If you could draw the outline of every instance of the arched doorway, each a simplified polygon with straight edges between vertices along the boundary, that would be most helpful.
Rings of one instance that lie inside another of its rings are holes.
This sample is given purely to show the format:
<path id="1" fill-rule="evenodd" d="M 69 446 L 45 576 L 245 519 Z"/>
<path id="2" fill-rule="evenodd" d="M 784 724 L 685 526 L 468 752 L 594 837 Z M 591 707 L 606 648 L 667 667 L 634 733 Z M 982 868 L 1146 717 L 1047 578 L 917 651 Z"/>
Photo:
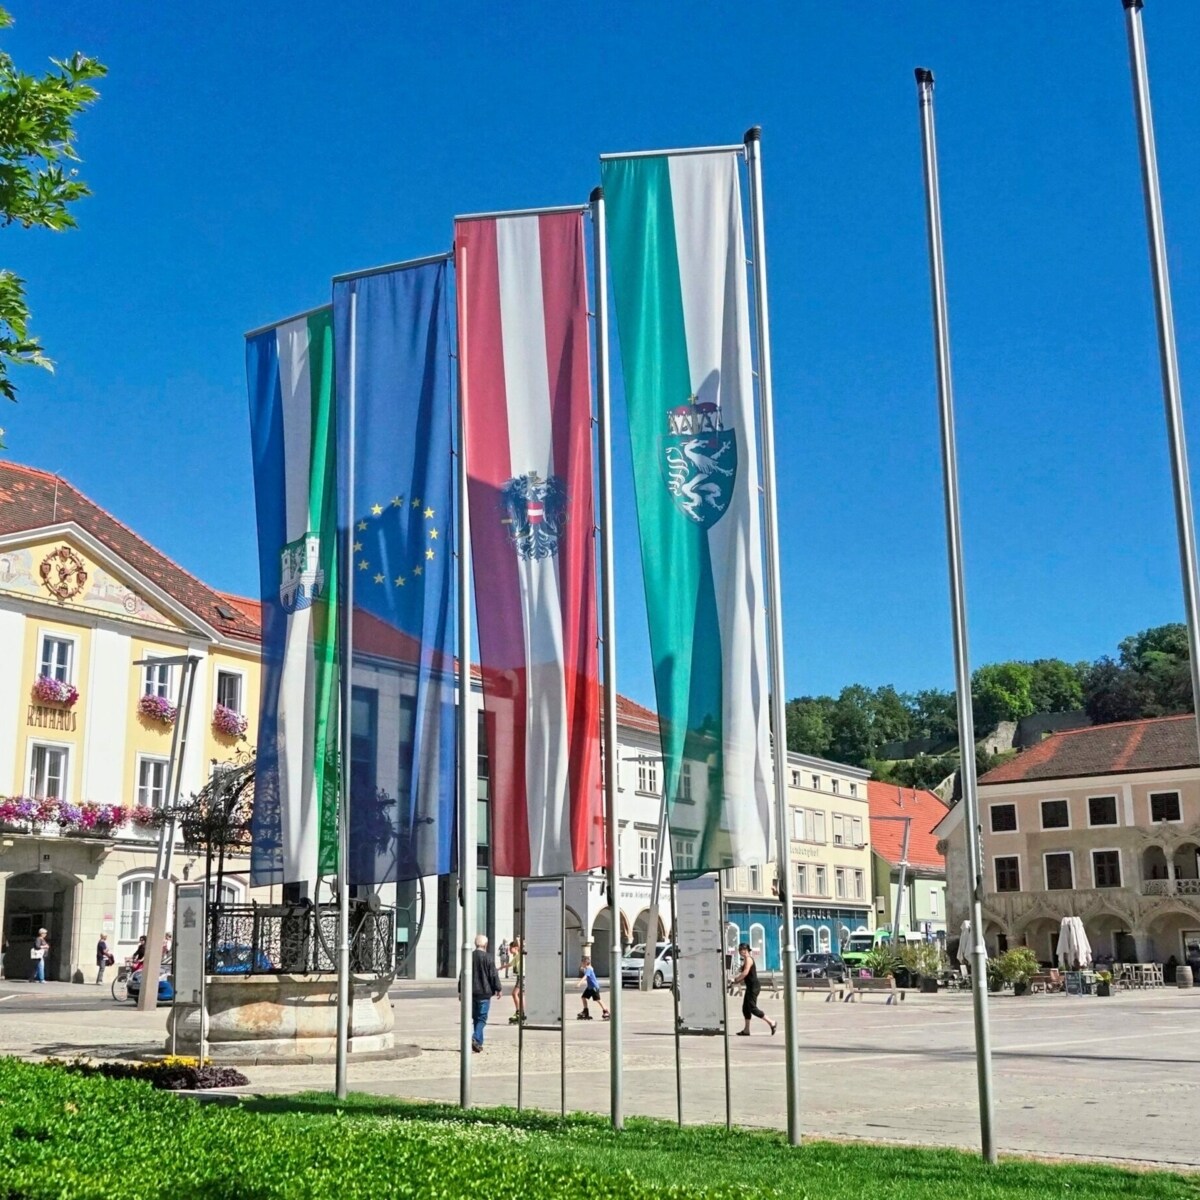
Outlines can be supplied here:
<path id="1" fill-rule="evenodd" d="M 74 901 L 77 879 L 59 872 L 28 872 L 9 877 L 6 886 L 3 931 L 9 945 L 5 958 L 6 974 L 11 978 L 23 978 L 30 974 L 30 952 L 39 928 L 47 928 L 51 948 L 44 967 L 47 980 L 70 980 L 74 958 Z"/>
<path id="2" fill-rule="evenodd" d="M 610 947 L 612 912 L 611 908 L 606 906 L 598 912 L 593 923 L 591 935 L 593 966 L 598 976 L 608 978 L 610 965 Z M 622 953 L 627 949 L 630 943 L 629 923 L 622 912 L 620 934 Z"/>
<path id="3" fill-rule="evenodd" d="M 1200 895 L 1200 846 L 1193 842 L 1186 842 L 1176 848 L 1173 858 L 1177 894 Z"/>
<path id="4" fill-rule="evenodd" d="M 633 944 L 641 944 L 650 940 L 647 935 L 650 925 L 650 911 L 646 909 L 639 914 L 634 923 L 633 932 Z M 657 933 L 654 940 L 659 941 L 665 939 L 665 930 L 661 916 L 657 920 Z"/>
<path id="5" fill-rule="evenodd" d="M 1168 876 L 1167 860 L 1163 848 L 1157 845 L 1152 845 L 1145 850 L 1141 859 L 1142 880 L 1145 882 L 1167 880 Z"/>
<path id="6" fill-rule="evenodd" d="M 816 945 L 816 931 L 812 926 L 803 925 L 796 928 L 797 950 L 800 955 L 814 952 Z"/>
<path id="7" fill-rule="evenodd" d="M 568 905 L 565 909 L 565 961 L 564 965 L 566 973 L 569 978 L 574 978 L 579 975 L 580 963 L 583 948 L 584 934 L 582 923 L 579 917 Z"/>
<path id="8" fill-rule="evenodd" d="M 1057 941 L 1062 921 L 1046 916 L 1042 916 L 1028 922 L 1021 933 L 1021 938 L 1026 946 L 1032 950 L 1040 962 L 1057 966 Z"/>

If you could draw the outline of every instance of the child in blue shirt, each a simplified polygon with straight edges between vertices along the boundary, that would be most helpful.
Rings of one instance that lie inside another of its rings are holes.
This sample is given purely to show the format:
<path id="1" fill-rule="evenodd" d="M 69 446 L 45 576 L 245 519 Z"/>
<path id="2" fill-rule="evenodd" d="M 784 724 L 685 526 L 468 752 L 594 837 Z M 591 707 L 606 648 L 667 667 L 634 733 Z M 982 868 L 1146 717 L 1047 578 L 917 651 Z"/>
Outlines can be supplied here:
<path id="1" fill-rule="evenodd" d="M 581 961 L 581 973 L 583 978 L 582 999 L 582 1010 L 578 1015 L 578 1019 L 585 1020 L 593 1020 L 588 1005 L 589 1000 L 594 1000 L 601 1008 L 603 1019 L 609 1019 L 609 1011 L 602 1002 L 598 979 L 588 957 L 583 957 Z"/>

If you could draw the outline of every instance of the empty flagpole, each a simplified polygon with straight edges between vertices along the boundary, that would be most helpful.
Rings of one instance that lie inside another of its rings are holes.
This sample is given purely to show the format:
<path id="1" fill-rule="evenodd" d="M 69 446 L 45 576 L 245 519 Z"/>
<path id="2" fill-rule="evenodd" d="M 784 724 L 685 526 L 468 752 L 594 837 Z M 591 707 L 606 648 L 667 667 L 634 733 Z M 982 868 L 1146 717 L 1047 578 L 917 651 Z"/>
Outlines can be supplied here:
<path id="1" fill-rule="evenodd" d="M 1154 291 L 1161 375 L 1171 463 L 1182 578 L 1189 643 L 1191 675 L 1195 713 L 1200 737 L 1200 608 L 1197 596 L 1197 547 L 1190 483 L 1165 235 L 1141 13 L 1142 0 L 1124 0 L 1135 111 L 1138 133 L 1149 251 Z"/>
<path id="2" fill-rule="evenodd" d="M 598 186 L 591 194 L 593 226 L 593 265 L 595 296 L 596 364 L 599 458 L 600 539 L 604 686 L 603 733 L 606 829 L 608 866 L 607 874 L 610 908 L 609 979 L 610 991 L 610 1101 L 612 1126 L 619 1130 L 623 1128 L 622 995 L 619 886 L 620 874 L 617 810 L 618 780 L 616 667 L 611 474 L 611 401 L 607 307 L 607 246 L 604 219 L 604 191 Z"/>
<path id="3" fill-rule="evenodd" d="M 784 992 L 785 1048 L 788 1133 L 790 1145 L 800 1145 L 800 1119 L 795 938 L 789 847 L 787 781 L 786 707 L 778 529 L 778 508 L 773 431 L 773 398 L 762 189 L 761 128 L 756 126 L 746 132 L 744 143 L 749 179 L 759 385 L 759 414 L 762 444 L 762 469 L 770 680 L 770 712 L 773 749 L 775 814 L 779 895 L 783 915 L 781 952 Z"/>
<path id="4" fill-rule="evenodd" d="M 348 863 L 350 789 L 348 760 L 351 743 L 351 700 L 352 694 L 354 574 L 351 570 L 355 491 L 356 387 L 356 333 L 357 293 L 352 288 L 349 299 L 349 382 L 348 407 L 346 539 L 342 551 L 346 566 L 344 572 L 344 641 L 342 655 L 340 746 L 340 799 L 337 824 L 338 842 L 337 872 L 338 912 L 338 962 L 335 1090 L 338 1099 L 346 1099 L 348 1087 L 347 1068 L 350 1015 L 350 949 Z"/>
<path id="5" fill-rule="evenodd" d="M 952 624 L 961 775 L 967 834 L 968 871 L 971 881 L 971 923 L 973 944 L 971 974 L 982 1148 L 987 1163 L 997 1162 L 994 1134 L 990 1038 L 987 1017 L 987 960 L 981 902 L 983 885 L 968 646 L 949 339 L 933 106 L 933 74 L 925 68 L 915 69 L 919 99 L 940 422 Z"/>
<path id="6" fill-rule="evenodd" d="M 457 725 L 458 870 L 461 903 L 460 1008 L 460 1103 L 463 1108 L 471 1107 L 472 999 L 472 964 L 476 869 L 475 801 L 470 779 L 475 760 L 471 751 L 471 626 L 469 600 L 470 560 L 466 417 L 468 390 L 467 322 L 468 256 L 465 245 L 458 252 L 458 364 L 459 398 L 457 421 L 457 453 L 458 629 L 459 663 Z"/>

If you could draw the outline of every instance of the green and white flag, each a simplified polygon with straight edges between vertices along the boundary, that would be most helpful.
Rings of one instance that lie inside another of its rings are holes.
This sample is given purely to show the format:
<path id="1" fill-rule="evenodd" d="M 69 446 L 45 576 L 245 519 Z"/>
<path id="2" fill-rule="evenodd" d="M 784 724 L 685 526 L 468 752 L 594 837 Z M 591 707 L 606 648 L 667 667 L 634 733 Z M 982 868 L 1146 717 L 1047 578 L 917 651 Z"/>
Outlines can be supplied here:
<path id="1" fill-rule="evenodd" d="M 337 870 L 337 716 L 338 712 L 336 479 L 332 320 L 329 308 L 324 308 L 247 336 L 247 361 L 262 600 L 262 674 L 251 850 L 251 885 L 306 882 L 314 889 L 317 879 Z"/>
<path id="2" fill-rule="evenodd" d="M 671 832 L 675 841 L 694 841 L 693 869 L 697 872 L 735 865 L 764 864 L 772 858 L 771 775 L 764 598 L 749 314 L 738 153 L 724 152 L 605 159 L 602 168 L 613 292 L 618 324 Z"/>

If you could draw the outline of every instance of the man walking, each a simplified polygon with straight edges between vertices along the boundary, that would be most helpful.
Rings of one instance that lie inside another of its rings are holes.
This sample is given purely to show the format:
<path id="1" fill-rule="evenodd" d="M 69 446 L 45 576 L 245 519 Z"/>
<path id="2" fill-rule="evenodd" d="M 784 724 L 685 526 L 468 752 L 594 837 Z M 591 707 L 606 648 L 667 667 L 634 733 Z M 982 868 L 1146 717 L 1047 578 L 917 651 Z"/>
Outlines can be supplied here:
<path id="1" fill-rule="evenodd" d="M 485 1032 L 491 1000 L 502 995 L 502 988 L 494 960 L 487 950 L 488 938 L 482 934 L 475 936 L 472 966 L 472 1011 L 473 1027 L 472 1050 L 476 1053 L 482 1052 Z"/>

